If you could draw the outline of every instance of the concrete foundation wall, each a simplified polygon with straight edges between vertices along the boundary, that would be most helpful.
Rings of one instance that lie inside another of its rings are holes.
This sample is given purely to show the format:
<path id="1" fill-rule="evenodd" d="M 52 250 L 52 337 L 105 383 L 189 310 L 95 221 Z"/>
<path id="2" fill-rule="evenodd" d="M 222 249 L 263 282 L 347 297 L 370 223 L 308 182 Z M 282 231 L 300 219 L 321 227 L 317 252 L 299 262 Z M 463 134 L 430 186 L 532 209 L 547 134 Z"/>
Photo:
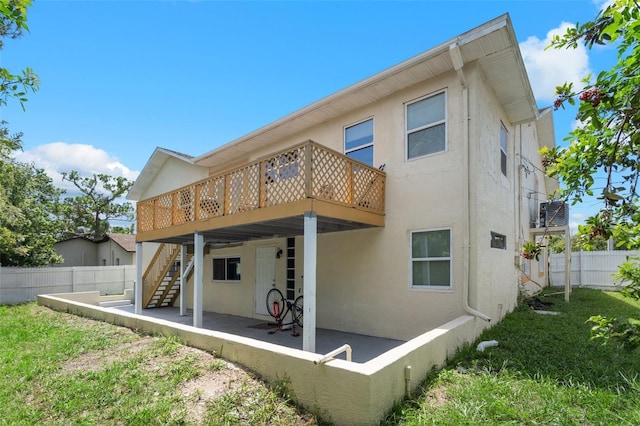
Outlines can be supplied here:
<path id="1" fill-rule="evenodd" d="M 421 383 L 433 366 L 443 364 L 463 343 L 473 341 L 482 329 L 481 321 L 469 316 L 462 316 L 403 344 L 366 363 L 357 363 L 336 359 L 323 364 L 316 364 L 321 355 L 230 334 L 188 326 L 107 308 L 96 306 L 100 299 L 97 293 L 45 295 L 38 297 L 38 303 L 56 310 L 70 313 L 153 334 L 178 337 L 187 345 L 211 352 L 227 360 L 238 363 L 254 371 L 270 382 L 285 381 L 297 403 L 327 420 L 338 425 L 362 425 L 377 424 L 396 403 L 404 397 L 407 388 L 414 389 Z M 408 366 L 411 373 L 408 380 L 405 372 Z"/>

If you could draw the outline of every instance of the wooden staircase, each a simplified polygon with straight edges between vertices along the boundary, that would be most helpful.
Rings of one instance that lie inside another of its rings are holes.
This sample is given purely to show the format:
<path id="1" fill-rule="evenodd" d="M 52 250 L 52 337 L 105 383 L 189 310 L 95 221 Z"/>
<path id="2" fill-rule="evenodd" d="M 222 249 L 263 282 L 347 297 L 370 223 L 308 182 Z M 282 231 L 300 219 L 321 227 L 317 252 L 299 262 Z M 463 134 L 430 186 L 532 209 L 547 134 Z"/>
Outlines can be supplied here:
<path id="1" fill-rule="evenodd" d="M 172 306 L 178 298 L 180 291 L 180 263 L 179 259 L 180 249 L 180 245 L 172 244 L 161 244 L 158 248 L 143 276 L 143 308 L 148 308 Z M 191 262 L 194 253 L 187 253 L 187 262 Z M 192 269 L 188 267 L 186 280 Z"/>

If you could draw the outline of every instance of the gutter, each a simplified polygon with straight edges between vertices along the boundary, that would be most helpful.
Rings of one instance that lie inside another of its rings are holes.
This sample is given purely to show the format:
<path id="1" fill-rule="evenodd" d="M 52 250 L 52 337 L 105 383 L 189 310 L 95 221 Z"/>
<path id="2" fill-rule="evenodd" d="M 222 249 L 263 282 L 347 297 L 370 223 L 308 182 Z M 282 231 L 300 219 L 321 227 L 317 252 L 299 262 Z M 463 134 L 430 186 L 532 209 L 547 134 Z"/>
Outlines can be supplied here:
<path id="1" fill-rule="evenodd" d="M 454 67 L 463 90 L 463 118 L 465 122 L 463 126 L 463 153 L 466 157 L 466 166 L 464 169 L 466 180 L 464 187 L 464 199 L 467 218 L 465 229 L 463 280 L 463 309 L 468 313 L 487 322 L 491 322 L 491 318 L 485 314 L 473 308 L 469 304 L 469 291 L 471 270 L 470 255 L 471 222 L 472 222 L 470 206 L 471 202 L 471 193 L 470 189 L 471 183 L 470 169 L 471 163 L 470 157 L 469 128 L 469 100 L 468 85 L 462 69 L 464 64 L 459 44 L 456 42 L 450 45 L 449 50 Z"/>

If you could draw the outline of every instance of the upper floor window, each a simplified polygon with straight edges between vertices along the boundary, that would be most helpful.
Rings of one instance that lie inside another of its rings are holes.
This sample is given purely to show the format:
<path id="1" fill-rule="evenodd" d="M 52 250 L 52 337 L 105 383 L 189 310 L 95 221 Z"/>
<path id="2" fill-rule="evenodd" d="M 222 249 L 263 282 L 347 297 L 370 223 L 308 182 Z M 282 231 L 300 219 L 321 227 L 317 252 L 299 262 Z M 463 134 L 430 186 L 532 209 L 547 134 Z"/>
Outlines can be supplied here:
<path id="1" fill-rule="evenodd" d="M 500 140 L 500 161 L 501 171 L 504 176 L 507 176 L 507 131 L 504 125 L 501 123 Z"/>
<path id="2" fill-rule="evenodd" d="M 445 91 L 434 95 L 414 102 L 407 105 L 406 110 L 407 154 L 407 159 L 412 159 L 432 154 L 446 150 L 447 146 L 446 141 L 446 118 Z"/>
<path id="3" fill-rule="evenodd" d="M 345 128 L 344 141 L 345 139 L 345 146 L 344 150 L 346 155 L 368 165 L 373 166 L 373 144 L 374 140 L 373 133 L 373 118 Z"/>
<path id="4" fill-rule="evenodd" d="M 451 288 L 451 229 L 435 229 L 437 230 L 417 231 L 411 233 L 411 284 L 413 288 L 428 288 L 447 289 Z"/>

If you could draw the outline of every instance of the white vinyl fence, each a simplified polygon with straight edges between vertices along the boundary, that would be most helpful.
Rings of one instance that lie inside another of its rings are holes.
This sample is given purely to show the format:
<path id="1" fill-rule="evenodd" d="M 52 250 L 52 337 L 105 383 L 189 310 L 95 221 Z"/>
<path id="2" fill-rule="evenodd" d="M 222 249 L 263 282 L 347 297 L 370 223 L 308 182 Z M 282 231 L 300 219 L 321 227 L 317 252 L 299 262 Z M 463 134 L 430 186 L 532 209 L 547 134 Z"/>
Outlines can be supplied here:
<path id="1" fill-rule="evenodd" d="M 133 289 L 134 282 L 136 277 L 136 265 L 123 265 L 119 266 L 58 267 L 21 268 L 17 267 L 0 267 L 0 305 L 24 303 L 36 300 L 37 295 L 45 294 L 92 291 L 100 291 L 100 295 L 123 294 L 125 289 Z"/>
<path id="2" fill-rule="evenodd" d="M 571 285 L 607 289 L 615 289 L 617 283 L 613 276 L 618 270 L 618 266 L 630 258 L 636 257 L 640 256 L 640 251 L 617 251 L 573 252 L 571 258 Z M 550 277 L 552 286 L 564 286 L 565 282 L 565 258 L 564 253 L 559 253 L 550 255 Z"/>

